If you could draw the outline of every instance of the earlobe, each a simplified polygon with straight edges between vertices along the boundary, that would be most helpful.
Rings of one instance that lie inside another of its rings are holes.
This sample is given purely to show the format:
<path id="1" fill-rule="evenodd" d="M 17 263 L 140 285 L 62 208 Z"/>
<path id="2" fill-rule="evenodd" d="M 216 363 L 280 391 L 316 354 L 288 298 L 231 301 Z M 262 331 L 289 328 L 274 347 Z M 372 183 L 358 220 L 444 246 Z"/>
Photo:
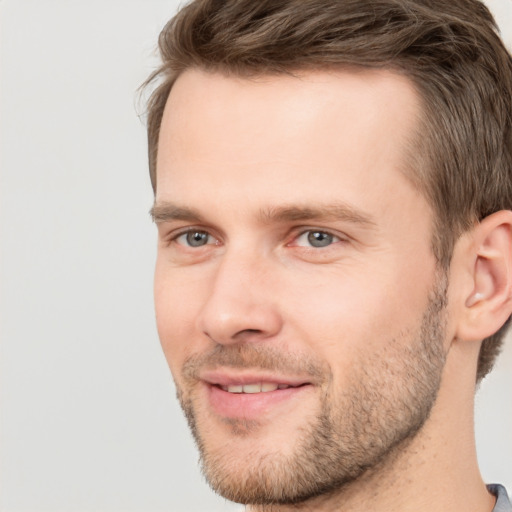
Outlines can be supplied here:
<path id="1" fill-rule="evenodd" d="M 458 329 L 457 338 L 463 340 L 481 340 L 495 333 L 506 321 L 512 312 L 512 211 L 499 211 L 487 217 L 474 228 L 471 234 L 472 240 L 469 257 L 472 262 L 471 274 L 472 284 L 471 292 L 464 298 L 464 312 Z"/>

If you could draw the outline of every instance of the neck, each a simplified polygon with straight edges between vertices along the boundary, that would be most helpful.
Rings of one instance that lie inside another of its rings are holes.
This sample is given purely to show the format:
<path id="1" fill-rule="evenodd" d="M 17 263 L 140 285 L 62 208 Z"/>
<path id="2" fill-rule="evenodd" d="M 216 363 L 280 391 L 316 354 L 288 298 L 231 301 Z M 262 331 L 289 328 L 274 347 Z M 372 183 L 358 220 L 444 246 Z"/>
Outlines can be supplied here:
<path id="1" fill-rule="evenodd" d="M 450 351 L 438 397 L 429 418 L 415 437 L 397 449 L 380 467 L 371 469 L 355 481 L 334 493 L 314 498 L 303 503 L 292 505 L 253 506 L 248 508 L 248 512 L 292 512 L 304 511 L 329 512 L 415 512 L 491 512 L 496 501 L 487 491 L 478 468 L 473 426 L 474 390 L 474 376 L 471 361 L 465 367 L 460 352 L 455 358 L 453 353 L 460 350 L 455 345 Z M 461 393 L 461 388 L 468 391 Z"/>

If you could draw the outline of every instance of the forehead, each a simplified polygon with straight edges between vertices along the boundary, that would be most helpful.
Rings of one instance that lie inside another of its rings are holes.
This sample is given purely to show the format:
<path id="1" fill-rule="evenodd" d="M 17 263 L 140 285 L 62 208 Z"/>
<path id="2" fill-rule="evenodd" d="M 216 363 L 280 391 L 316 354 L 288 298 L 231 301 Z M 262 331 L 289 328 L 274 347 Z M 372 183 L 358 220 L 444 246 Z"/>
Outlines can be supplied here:
<path id="1" fill-rule="evenodd" d="M 406 148 L 416 129 L 419 101 L 416 91 L 408 79 L 390 70 L 359 70 L 311 71 L 295 75 L 260 76 L 249 79 L 195 70 L 187 70 L 177 80 L 168 99 L 161 127 L 157 165 L 157 201 L 173 201 L 177 194 L 193 202 L 203 200 L 209 191 L 215 190 L 217 202 L 233 201 L 233 192 L 250 203 L 263 195 L 271 207 L 286 196 L 286 203 L 322 200 L 336 201 L 338 197 L 323 197 L 338 193 L 341 186 L 345 196 L 369 196 L 366 183 L 373 183 L 382 192 L 407 173 Z"/>

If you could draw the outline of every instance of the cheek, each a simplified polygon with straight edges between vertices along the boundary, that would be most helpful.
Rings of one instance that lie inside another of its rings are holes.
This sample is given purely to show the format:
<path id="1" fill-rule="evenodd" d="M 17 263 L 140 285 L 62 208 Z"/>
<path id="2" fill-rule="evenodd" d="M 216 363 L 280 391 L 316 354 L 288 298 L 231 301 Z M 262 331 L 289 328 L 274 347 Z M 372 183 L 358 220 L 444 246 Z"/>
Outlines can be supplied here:
<path id="1" fill-rule="evenodd" d="M 316 282 L 314 286 L 287 294 L 287 301 L 291 306 L 288 310 L 295 325 L 294 329 L 298 330 L 313 350 L 330 363 L 334 371 L 338 368 L 341 375 L 346 374 L 352 362 L 359 359 L 361 354 L 378 353 L 394 340 L 401 338 L 401 333 L 416 329 L 421 321 L 428 302 L 428 293 L 432 284 L 431 279 L 428 275 L 411 277 L 403 274 L 398 267 L 395 271 L 386 273 L 366 272 L 333 276 Z"/>
<path id="2" fill-rule="evenodd" d="M 154 297 L 157 329 L 162 347 L 169 366 L 173 374 L 176 375 L 176 369 L 180 368 L 183 362 L 193 349 L 195 337 L 194 333 L 198 311 L 199 291 L 192 286 L 186 286 L 177 275 L 157 263 L 154 282 Z"/>

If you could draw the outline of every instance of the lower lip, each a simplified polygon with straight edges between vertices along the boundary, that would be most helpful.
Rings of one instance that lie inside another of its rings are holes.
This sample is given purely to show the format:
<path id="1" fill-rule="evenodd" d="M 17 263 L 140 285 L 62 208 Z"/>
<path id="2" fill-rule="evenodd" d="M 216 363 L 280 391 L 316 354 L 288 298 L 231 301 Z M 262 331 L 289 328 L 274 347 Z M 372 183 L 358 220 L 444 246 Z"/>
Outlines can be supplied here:
<path id="1" fill-rule="evenodd" d="M 214 385 L 207 385 L 210 404 L 215 413 L 221 417 L 230 418 L 243 418 L 248 420 L 261 418 L 264 415 L 271 413 L 274 408 L 280 405 L 280 412 L 284 403 L 290 403 L 298 398 L 312 389 L 312 385 L 306 385 L 265 392 L 255 393 L 229 393 Z"/>

